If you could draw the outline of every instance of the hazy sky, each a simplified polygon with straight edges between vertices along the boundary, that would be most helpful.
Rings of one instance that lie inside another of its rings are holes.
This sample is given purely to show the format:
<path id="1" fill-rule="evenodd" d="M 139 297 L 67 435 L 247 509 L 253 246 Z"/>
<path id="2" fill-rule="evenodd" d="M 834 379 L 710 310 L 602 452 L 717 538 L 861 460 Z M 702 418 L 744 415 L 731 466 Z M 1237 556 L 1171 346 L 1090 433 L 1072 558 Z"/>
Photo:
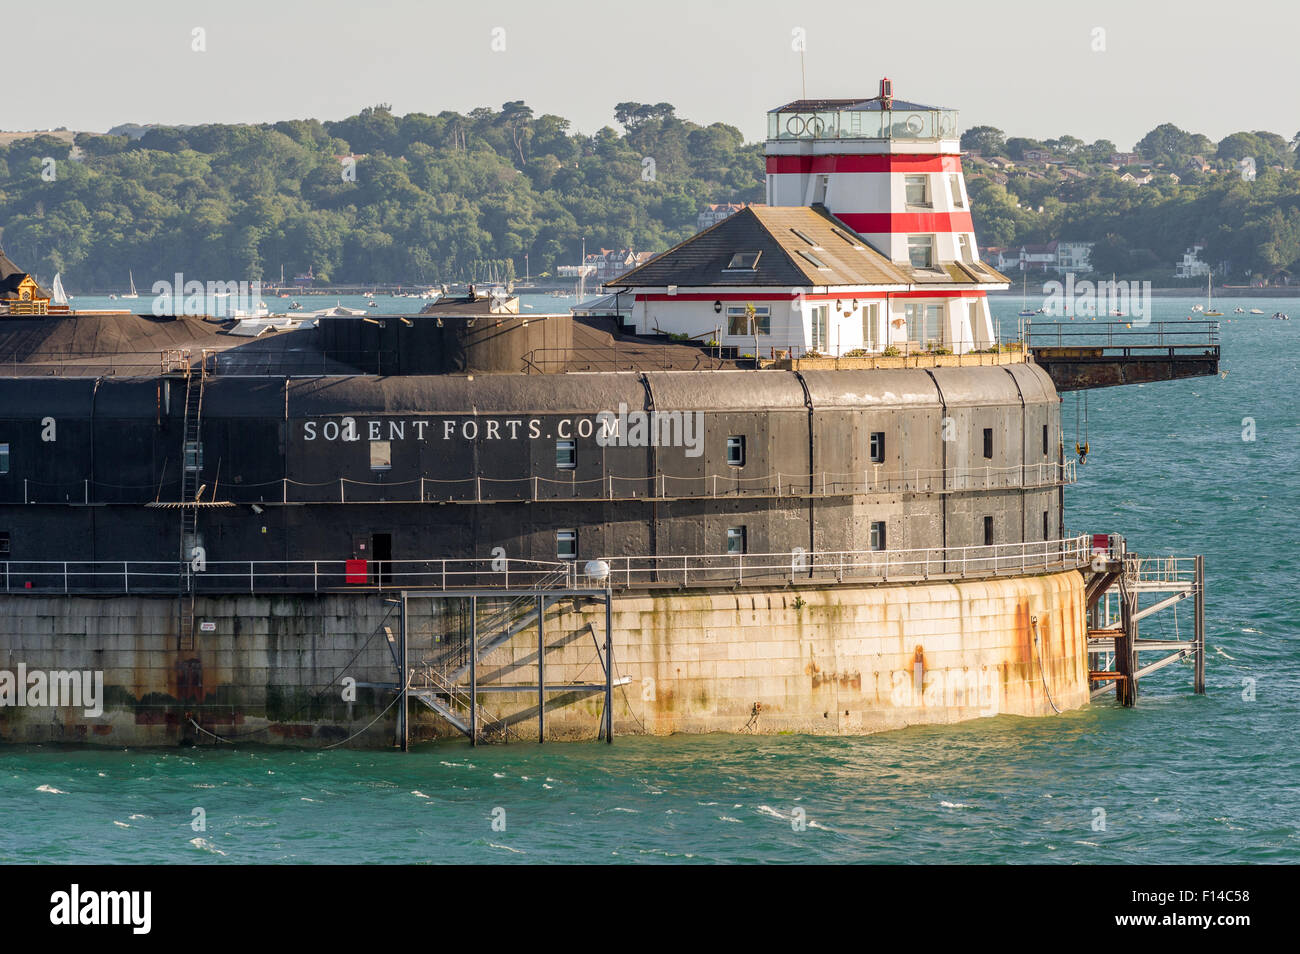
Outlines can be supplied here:
<path id="1" fill-rule="evenodd" d="M 1234 130 L 1267 129 L 1289 137 L 1300 131 L 1300 60 L 1294 38 L 1300 25 L 1299 0 L 1252 0 L 1248 3 L 1136 0 L 881 3 L 832 0 L 694 0 L 586 2 L 359 0 L 73 0 L 56 4 L 21 4 L 8 11 L 7 25 L 20 28 L 21 42 L 6 43 L 3 70 L 7 95 L 0 125 L 10 130 L 64 127 L 102 131 L 119 123 L 261 122 L 292 118 L 337 119 L 383 101 L 397 112 L 459 110 L 524 98 L 536 111 L 566 115 L 585 133 L 611 123 L 614 103 L 671 101 L 685 119 L 735 124 L 751 139 L 763 138 L 765 110 L 800 96 L 800 60 L 792 48 L 792 30 L 807 31 L 806 80 L 809 97 L 875 96 L 880 75 L 889 75 L 900 98 L 960 109 L 961 127 L 992 123 L 1014 136 L 1110 138 L 1124 149 L 1158 123 L 1169 121 L 1217 139 Z M 206 52 L 192 50 L 194 28 L 205 30 Z M 492 50 L 494 28 L 504 29 L 505 51 Z M 1104 51 L 1094 52 L 1095 28 L 1104 30 Z"/>

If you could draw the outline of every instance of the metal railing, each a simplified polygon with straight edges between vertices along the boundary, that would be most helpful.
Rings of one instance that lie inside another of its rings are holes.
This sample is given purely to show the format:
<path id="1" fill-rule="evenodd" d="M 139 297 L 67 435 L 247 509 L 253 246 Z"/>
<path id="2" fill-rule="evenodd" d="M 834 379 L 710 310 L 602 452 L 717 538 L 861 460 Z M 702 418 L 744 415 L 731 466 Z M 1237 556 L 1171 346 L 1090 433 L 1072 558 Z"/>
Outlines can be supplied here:
<path id="1" fill-rule="evenodd" d="M 1038 572 L 1082 567 L 1091 560 L 1090 539 L 1082 536 L 1070 539 L 962 547 L 853 551 L 828 551 L 750 554 L 619 557 L 607 559 L 610 585 L 632 588 L 656 584 L 687 587 L 772 582 L 871 580 L 900 580 L 958 579 Z"/>
<path id="2" fill-rule="evenodd" d="M 336 503 L 414 503 L 463 502 L 660 500 L 753 497 L 840 496 L 858 494 L 937 493 L 999 489 L 1037 489 L 1076 482 L 1076 460 L 993 467 L 916 469 L 886 473 L 825 471 L 812 474 L 777 473 L 741 477 L 739 471 L 684 476 L 659 473 L 654 475 L 547 478 L 537 476 L 498 478 L 475 476 L 445 479 L 423 477 L 402 481 L 363 481 L 340 477 L 330 481 L 306 482 L 283 478 L 272 481 L 222 485 L 218 491 L 223 503 L 264 504 Z M 0 503 L 88 505 L 94 503 L 149 504 L 160 489 L 152 485 L 127 486 L 90 480 L 51 483 L 23 479 L 20 497 Z M 175 482 L 162 488 L 164 495 L 177 493 Z"/>
<path id="3" fill-rule="evenodd" d="M 201 571 L 186 563 L 158 561 L 5 561 L 0 566 L 4 593 L 40 595 L 87 593 L 176 593 L 178 578 L 189 592 L 205 594 L 314 593 L 417 589 L 453 592 L 467 590 L 563 590 L 661 585 L 688 587 L 788 581 L 956 579 L 1040 572 L 1085 566 L 1091 558 L 1090 538 L 1083 536 L 1068 539 L 962 547 L 885 550 L 611 557 L 592 562 L 605 566 L 603 574 L 587 576 L 588 563 L 573 561 L 446 559 L 370 561 L 322 560 L 272 561 L 208 561 Z"/>
<path id="4" fill-rule="evenodd" d="M 1179 352 L 1217 350 L 1219 346 L 1219 321 L 1152 322 L 1134 327 L 1132 321 L 1115 321 L 1095 322 L 1089 321 L 1037 323 L 1026 320 L 1023 326 L 1023 335 L 1027 348 L 1075 348 L 1100 350 L 1102 354 L 1115 353 L 1124 354 L 1165 352 L 1172 355 Z"/>

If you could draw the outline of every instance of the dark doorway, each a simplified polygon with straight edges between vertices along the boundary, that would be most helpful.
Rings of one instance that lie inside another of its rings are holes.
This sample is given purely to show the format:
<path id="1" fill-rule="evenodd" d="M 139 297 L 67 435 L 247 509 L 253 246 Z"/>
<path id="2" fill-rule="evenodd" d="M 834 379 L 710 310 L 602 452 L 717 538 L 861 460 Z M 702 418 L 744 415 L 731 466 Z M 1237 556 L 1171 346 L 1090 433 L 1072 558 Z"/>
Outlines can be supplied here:
<path id="1" fill-rule="evenodd" d="M 392 579 L 391 561 L 392 557 L 392 535 L 388 533 L 373 533 L 371 543 L 371 559 L 374 563 L 377 583 L 381 586 L 391 583 Z"/>

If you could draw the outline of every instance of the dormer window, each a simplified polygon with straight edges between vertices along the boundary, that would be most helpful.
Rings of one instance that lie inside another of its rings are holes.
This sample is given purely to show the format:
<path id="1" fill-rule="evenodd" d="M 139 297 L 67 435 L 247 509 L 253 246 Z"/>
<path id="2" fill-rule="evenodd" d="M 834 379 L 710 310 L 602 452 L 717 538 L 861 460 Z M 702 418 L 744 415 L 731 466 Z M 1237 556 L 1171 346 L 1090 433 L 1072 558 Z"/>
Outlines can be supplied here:
<path id="1" fill-rule="evenodd" d="M 736 252 L 731 258 L 725 270 L 730 271 L 744 270 L 751 271 L 756 270 L 757 265 L 762 253 L 759 251 L 750 251 L 748 252 Z"/>

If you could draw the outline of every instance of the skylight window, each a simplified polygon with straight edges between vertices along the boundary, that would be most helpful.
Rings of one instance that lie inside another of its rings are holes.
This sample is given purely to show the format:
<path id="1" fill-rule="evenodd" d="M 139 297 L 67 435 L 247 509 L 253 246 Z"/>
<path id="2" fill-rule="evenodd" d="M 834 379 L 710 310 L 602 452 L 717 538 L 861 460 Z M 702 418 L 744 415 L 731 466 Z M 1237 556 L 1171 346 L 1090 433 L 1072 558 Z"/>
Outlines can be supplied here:
<path id="1" fill-rule="evenodd" d="M 822 270 L 829 270 L 828 266 L 815 256 L 808 252 L 802 250 L 798 250 L 798 254 L 809 262 L 815 267 Z"/>
<path id="2" fill-rule="evenodd" d="M 755 270 L 762 253 L 759 251 L 751 251 L 747 252 L 738 252 L 733 254 L 725 270 Z"/>
<path id="3" fill-rule="evenodd" d="M 791 232 L 802 240 L 814 249 L 820 249 L 821 246 L 809 236 L 799 229 L 791 228 Z"/>
<path id="4" fill-rule="evenodd" d="M 862 250 L 866 247 L 839 228 L 832 227 L 832 231 L 845 242 L 857 250 Z"/>

